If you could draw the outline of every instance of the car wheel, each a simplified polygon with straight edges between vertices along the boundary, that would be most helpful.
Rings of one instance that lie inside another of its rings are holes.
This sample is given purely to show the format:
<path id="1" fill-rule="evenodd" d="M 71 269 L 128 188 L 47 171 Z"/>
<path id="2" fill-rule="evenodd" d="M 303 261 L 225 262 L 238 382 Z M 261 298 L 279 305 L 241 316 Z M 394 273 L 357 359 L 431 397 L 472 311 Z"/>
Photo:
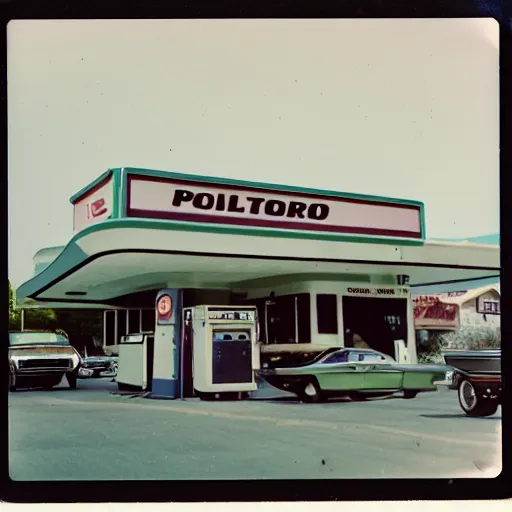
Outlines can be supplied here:
<path id="1" fill-rule="evenodd" d="M 70 389 L 76 389 L 77 387 L 77 376 L 75 373 L 71 373 L 66 375 Z"/>
<path id="2" fill-rule="evenodd" d="M 300 395 L 301 401 L 308 403 L 317 403 L 323 401 L 323 395 L 321 391 L 320 387 L 316 379 L 310 379 L 305 382 Z"/>
<path id="3" fill-rule="evenodd" d="M 498 406 L 498 400 L 494 399 L 486 399 L 479 395 L 473 385 L 469 380 L 462 380 L 459 386 L 458 391 L 459 403 L 461 407 L 467 415 L 475 417 L 481 417 L 490 416 L 496 413 Z"/>
<path id="4" fill-rule="evenodd" d="M 403 394 L 403 398 L 406 399 L 415 399 L 418 393 L 415 391 L 409 390 L 405 390 Z"/>

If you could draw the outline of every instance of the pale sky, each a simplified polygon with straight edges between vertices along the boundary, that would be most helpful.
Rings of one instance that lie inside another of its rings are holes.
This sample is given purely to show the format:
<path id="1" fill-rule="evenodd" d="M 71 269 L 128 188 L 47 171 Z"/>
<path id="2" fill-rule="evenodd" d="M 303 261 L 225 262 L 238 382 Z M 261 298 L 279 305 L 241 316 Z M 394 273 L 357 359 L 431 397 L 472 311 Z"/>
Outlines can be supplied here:
<path id="1" fill-rule="evenodd" d="M 499 232 L 499 132 L 498 23 L 489 19 L 453 20 L 380 20 L 233 20 L 11 21 L 8 26 L 9 278 L 16 287 L 33 276 L 33 254 L 43 247 L 67 244 L 72 235 L 72 209 L 68 198 L 110 167 L 129 166 L 420 200 L 426 204 L 428 238 L 457 238 Z"/>

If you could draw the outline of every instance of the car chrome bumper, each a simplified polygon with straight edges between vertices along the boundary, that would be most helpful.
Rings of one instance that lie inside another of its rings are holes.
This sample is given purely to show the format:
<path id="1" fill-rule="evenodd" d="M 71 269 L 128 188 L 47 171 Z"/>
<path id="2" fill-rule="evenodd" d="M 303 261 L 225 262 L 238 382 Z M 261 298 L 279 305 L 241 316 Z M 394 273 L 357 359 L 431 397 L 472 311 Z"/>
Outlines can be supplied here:
<path id="1" fill-rule="evenodd" d="M 454 382 L 455 372 L 453 371 L 448 371 L 444 376 L 444 378 L 432 381 L 433 385 L 438 386 L 452 386 Z"/>
<path id="2" fill-rule="evenodd" d="M 94 373 L 95 372 L 91 369 L 85 368 L 80 368 L 78 372 L 78 376 L 81 377 L 89 377 L 93 375 Z"/>
<path id="3" fill-rule="evenodd" d="M 443 380 L 432 381 L 435 386 L 451 386 L 453 383 L 453 379 L 445 379 Z"/>
<path id="4" fill-rule="evenodd" d="M 22 369 L 16 368 L 16 376 L 35 375 L 39 375 L 43 374 L 47 375 L 68 373 L 72 371 L 72 368 L 64 369 L 66 368 L 36 368 Z"/>

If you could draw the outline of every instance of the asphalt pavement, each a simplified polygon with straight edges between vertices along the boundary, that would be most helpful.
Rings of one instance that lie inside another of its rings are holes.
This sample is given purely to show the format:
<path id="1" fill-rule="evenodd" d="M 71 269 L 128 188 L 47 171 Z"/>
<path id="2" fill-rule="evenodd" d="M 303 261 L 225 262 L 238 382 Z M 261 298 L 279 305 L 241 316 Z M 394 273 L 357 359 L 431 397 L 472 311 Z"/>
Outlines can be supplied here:
<path id="1" fill-rule="evenodd" d="M 271 479 L 348 478 L 424 478 L 495 477 L 501 472 L 501 409 L 490 418 L 469 418 L 460 409 L 455 391 L 446 390 L 418 395 L 415 399 L 390 398 L 358 402 L 339 400 L 321 404 L 304 404 L 274 389 L 264 388 L 257 393 L 258 399 L 236 402 L 203 402 L 196 399 L 178 400 L 161 400 L 113 395 L 118 386 L 109 379 L 79 380 L 78 390 L 69 389 L 65 381 L 53 390 L 17 391 L 9 394 L 10 475 L 15 480 L 48 480 Z"/>

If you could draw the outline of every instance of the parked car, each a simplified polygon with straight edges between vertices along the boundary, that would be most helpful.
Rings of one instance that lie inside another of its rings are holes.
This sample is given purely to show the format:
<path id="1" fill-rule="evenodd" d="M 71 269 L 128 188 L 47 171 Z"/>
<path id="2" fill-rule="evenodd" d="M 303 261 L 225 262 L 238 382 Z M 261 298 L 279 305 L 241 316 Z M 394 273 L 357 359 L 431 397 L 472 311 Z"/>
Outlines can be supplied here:
<path id="1" fill-rule="evenodd" d="M 65 375 L 71 389 L 77 389 L 77 376 L 81 363 L 81 358 L 79 354 L 72 346 L 65 336 L 51 332 L 37 331 L 31 331 L 15 332 L 8 332 L 9 388 L 10 392 L 22 388 L 38 387 L 51 388 L 59 384 Z"/>
<path id="2" fill-rule="evenodd" d="M 83 358 L 79 375 L 80 378 L 86 378 L 90 377 L 94 378 L 103 377 L 115 377 L 117 374 L 117 358 L 103 355 L 99 355 L 97 356 L 88 356 Z"/>
<path id="3" fill-rule="evenodd" d="M 310 362 L 287 367 L 265 368 L 259 371 L 262 378 L 276 388 L 296 394 L 304 402 L 318 402 L 333 397 L 348 397 L 354 400 L 363 400 L 367 398 L 388 396 L 400 391 L 406 399 L 414 398 L 419 392 L 435 391 L 438 384 L 451 382 L 453 370 L 449 365 L 415 364 L 398 364 L 389 356 L 371 349 L 341 348 L 331 348 L 322 353 Z"/>
<path id="4" fill-rule="evenodd" d="M 491 416 L 496 413 L 502 399 L 501 349 L 485 349 L 483 350 L 448 350 L 443 353 L 443 357 L 446 363 L 452 365 L 455 369 L 453 384 L 458 391 L 459 405 L 468 416 L 480 417 Z"/>

